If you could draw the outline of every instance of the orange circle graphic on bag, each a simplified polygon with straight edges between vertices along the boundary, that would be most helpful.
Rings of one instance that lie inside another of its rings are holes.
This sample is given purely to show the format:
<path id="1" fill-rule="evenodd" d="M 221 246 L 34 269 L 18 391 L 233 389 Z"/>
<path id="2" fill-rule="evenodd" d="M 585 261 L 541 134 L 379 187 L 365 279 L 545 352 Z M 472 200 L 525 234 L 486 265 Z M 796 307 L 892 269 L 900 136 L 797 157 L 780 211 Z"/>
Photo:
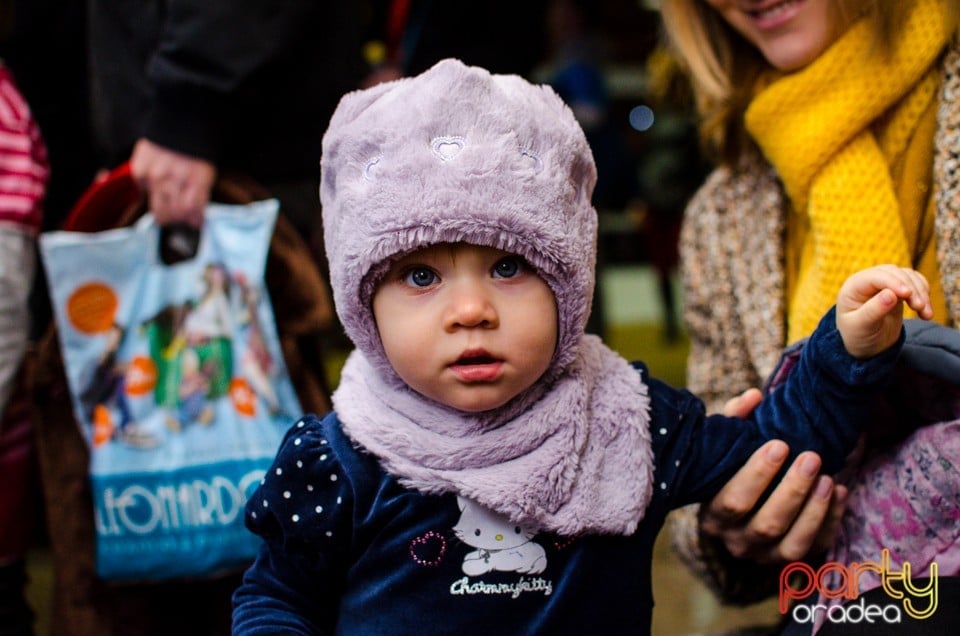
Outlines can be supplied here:
<path id="1" fill-rule="evenodd" d="M 147 394 L 152 391 L 156 387 L 158 376 L 157 366 L 151 358 L 144 356 L 135 356 L 130 360 L 128 368 L 125 375 L 125 388 L 127 393 L 133 396 L 142 396 Z"/>
<path id="2" fill-rule="evenodd" d="M 256 410 L 256 395 L 244 378 L 234 378 L 230 381 L 229 392 L 233 405 L 237 412 L 248 417 L 254 417 Z"/>
<path id="3" fill-rule="evenodd" d="M 105 283 L 95 281 L 81 285 L 74 290 L 67 300 L 66 307 L 67 316 L 71 324 L 79 331 L 90 334 L 102 333 L 112 326 L 118 306 L 118 299 L 113 289 Z"/>
<path id="4" fill-rule="evenodd" d="M 93 414 L 93 441 L 94 447 L 98 447 L 110 440 L 113 434 L 114 426 L 111 415 L 107 407 L 102 404 L 98 404 L 94 407 Z"/>

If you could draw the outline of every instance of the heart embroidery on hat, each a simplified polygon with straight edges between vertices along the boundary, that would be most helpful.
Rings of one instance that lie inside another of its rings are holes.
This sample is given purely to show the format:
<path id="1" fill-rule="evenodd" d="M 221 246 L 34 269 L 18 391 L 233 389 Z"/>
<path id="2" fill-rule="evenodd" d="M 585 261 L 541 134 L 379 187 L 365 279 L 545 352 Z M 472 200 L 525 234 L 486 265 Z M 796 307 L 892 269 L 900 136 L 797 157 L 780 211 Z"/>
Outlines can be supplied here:
<path id="1" fill-rule="evenodd" d="M 525 148 L 520 148 L 520 154 L 526 161 L 526 162 L 535 174 L 539 174 L 543 168 L 543 162 L 537 154 L 530 150 Z"/>
<path id="2" fill-rule="evenodd" d="M 366 162 L 363 172 L 363 176 L 367 181 L 372 181 L 375 175 L 375 169 L 377 168 L 383 157 L 383 155 L 379 155 Z"/>
<path id="3" fill-rule="evenodd" d="M 432 147 L 434 154 L 443 161 L 449 161 L 458 155 L 465 145 L 465 138 L 458 136 L 436 137 L 432 142 Z"/>

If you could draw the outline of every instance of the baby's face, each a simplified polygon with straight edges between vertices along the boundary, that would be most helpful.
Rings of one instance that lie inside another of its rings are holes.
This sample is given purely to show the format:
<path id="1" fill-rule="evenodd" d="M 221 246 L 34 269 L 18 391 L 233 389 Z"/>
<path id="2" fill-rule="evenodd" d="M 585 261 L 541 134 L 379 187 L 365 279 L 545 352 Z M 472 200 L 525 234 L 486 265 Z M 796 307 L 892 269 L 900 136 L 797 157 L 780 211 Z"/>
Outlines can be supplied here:
<path id="1" fill-rule="evenodd" d="M 373 311 L 385 352 L 396 373 L 413 389 L 434 400 L 463 411 L 478 412 L 499 407 L 535 383 L 548 368 L 555 349 L 558 331 L 556 302 L 548 285 L 521 257 L 492 248 L 460 243 L 432 246 L 411 254 L 394 264 L 374 292 Z"/>

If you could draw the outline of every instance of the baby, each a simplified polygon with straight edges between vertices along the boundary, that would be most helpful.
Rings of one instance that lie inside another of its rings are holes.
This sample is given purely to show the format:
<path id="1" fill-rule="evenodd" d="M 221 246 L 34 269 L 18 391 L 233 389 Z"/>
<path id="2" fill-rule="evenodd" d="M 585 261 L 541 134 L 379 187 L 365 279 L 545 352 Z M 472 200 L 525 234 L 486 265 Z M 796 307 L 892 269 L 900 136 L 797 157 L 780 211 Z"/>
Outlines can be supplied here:
<path id="1" fill-rule="evenodd" d="M 651 563 L 654 540 L 670 509 L 712 496 L 758 447 L 773 437 L 821 454 L 827 471 L 836 471 L 855 444 L 870 401 L 888 380 L 902 343 L 902 303 L 929 318 L 928 285 L 917 272 L 892 266 L 870 268 L 848 279 L 787 380 L 744 421 L 707 415 L 697 397 L 651 378 L 642 362 L 630 364 L 584 330 L 593 292 L 597 221 L 590 199 L 596 176 L 590 149 L 572 114 L 551 89 L 446 60 L 421 75 L 345 95 L 324 138 L 321 187 L 326 244 L 337 311 L 356 348 L 345 364 L 332 411 L 323 418 L 307 415 L 291 428 L 271 468 L 247 504 L 247 526 L 264 540 L 261 552 L 235 595 L 234 634 L 466 634 L 612 634 L 649 632 L 652 608 Z"/>

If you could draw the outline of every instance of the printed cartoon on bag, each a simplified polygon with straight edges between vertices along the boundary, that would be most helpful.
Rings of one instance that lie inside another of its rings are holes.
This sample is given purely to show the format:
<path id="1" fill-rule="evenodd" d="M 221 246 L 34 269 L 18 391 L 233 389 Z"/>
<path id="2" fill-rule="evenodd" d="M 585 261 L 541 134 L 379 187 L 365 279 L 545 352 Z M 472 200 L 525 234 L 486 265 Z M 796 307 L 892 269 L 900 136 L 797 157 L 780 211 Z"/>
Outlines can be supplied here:
<path id="1" fill-rule="evenodd" d="M 139 449 L 155 448 L 169 434 L 176 434 L 191 426 L 209 426 L 215 423 L 218 410 L 226 408 L 242 416 L 252 417 L 263 407 L 272 415 L 280 415 L 281 407 L 273 383 L 281 369 L 266 344 L 256 309 L 263 292 L 241 272 L 232 275 L 221 263 L 209 263 L 202 268 L 196 297 L 185 302 L 169 304 L 139 323 L 124 326 L 117 316 L 117 294 L 108 284 L 97 281 L 80 284 L 67 301 L 67 316 L 75 329 L 100 341 L 102 352 L 81 376 L 79 395 L 82 413 L 92 428 L 94 447 L 113 441 Z M 235 364 L 235 351 L 240 351 L 240 364 Z M 161 422 L 152 414 L 159 411 L 163 414 Z"/>

